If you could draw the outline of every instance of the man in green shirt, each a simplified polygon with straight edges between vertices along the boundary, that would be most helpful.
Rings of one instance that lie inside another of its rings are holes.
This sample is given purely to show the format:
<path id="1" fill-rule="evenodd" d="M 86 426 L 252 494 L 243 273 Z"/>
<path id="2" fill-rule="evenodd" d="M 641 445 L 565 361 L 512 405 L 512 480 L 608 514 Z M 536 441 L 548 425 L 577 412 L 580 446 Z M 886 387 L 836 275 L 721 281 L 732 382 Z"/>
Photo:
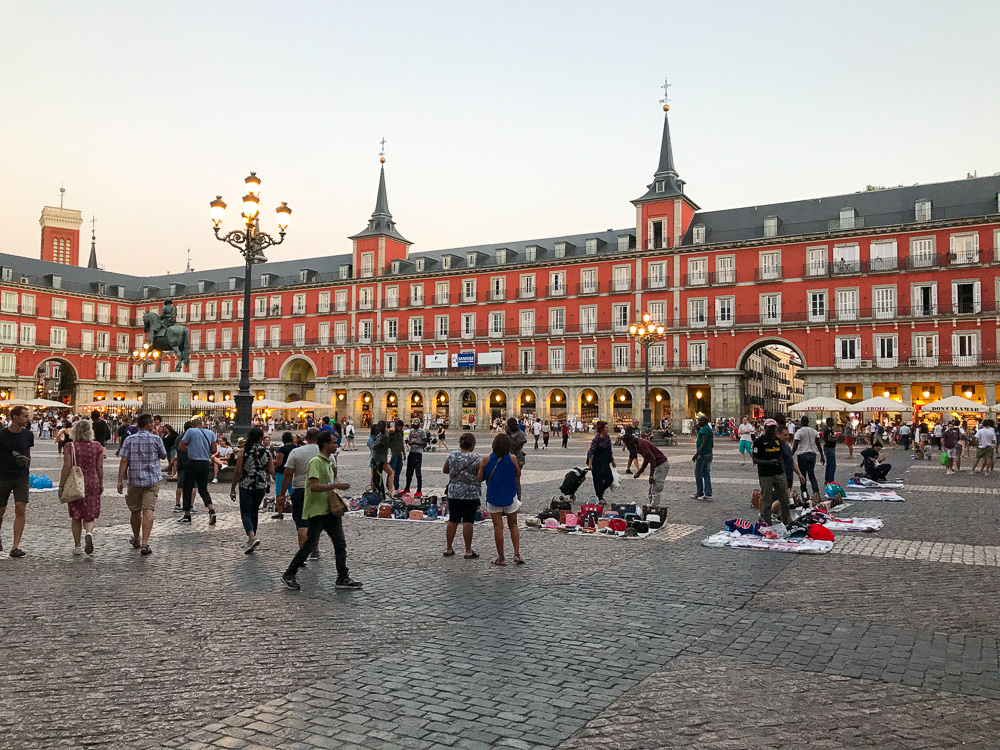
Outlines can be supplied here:
<path id="1" fill-rule="evenodd" d="M 693 497 L 699 500 L 712 500 L 712 489 L 710 475 L 711 463 L 713 459 L 714 439 L 714 432 L 709 425 L 709 419 L 705 416 L 700 416 L 697 422 L 698 426 L 696 447 L 696 451 L 692 459 L 695 465 L 696 492 Z"/>
<path id="2" fill-rule="evenodd" d="M 329 505 L 329 491 L 334 490 L 347 490 L 350 486 L 347 482 L 336 482 L 337 470 L 336 463 L 332 456 L 336 449 L 336 441 L 332 432 L 320 432 L 316 443 L 320 453 L 309 461 L 302 513 L 302 519 L 308 523 L 306 540 L 302 543 L 281 580 L 290 590 L 301 590 L 296 578 L 297 572 L 303 565 L 324 531 L 328 534 L 333 543 L 338 577 L 334 586 L 338 589 L 360 589 L 362 584 L 351 579 L 346 562 L 346 540 L 343 529 L 342 517 L 331 513 Z"/>

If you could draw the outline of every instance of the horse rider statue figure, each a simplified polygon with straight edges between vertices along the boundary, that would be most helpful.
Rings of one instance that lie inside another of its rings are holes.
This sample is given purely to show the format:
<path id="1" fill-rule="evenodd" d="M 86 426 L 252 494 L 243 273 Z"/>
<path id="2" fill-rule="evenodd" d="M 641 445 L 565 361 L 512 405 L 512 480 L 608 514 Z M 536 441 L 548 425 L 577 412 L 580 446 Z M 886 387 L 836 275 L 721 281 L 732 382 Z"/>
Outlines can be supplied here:
<path id="1" fill-rule="evenodd" d="M 189 330 L 184 326 L 176 325 L 176 310 L 171 298 L 166 298 L 159 315 L 152 309 L 143 316 L 143 325 L 150 347 L 161 352 L 173 351 L 177 356 L 177 362 L 174 367 L 175 372 L 181 371 L 183 366 L 190 366 Z"/>

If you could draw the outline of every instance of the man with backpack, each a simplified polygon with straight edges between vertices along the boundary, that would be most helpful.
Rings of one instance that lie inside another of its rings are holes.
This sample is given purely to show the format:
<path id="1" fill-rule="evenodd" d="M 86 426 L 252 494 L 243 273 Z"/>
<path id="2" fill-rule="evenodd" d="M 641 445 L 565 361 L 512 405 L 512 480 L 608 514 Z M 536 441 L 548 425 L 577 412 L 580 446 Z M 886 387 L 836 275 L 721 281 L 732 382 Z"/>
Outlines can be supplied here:
<path id="1" fill-rule="evenodd" d="M 961 470 L 961 458 L 963 450 L 963 445 L 962 443 L 964 432 L 959 425 L 958 419 L 952 421 L 951 425 L 943 431 L 941 438 L 942 446 L 948 457 L 947 461 L 945 475 L 953 474 Z"/>

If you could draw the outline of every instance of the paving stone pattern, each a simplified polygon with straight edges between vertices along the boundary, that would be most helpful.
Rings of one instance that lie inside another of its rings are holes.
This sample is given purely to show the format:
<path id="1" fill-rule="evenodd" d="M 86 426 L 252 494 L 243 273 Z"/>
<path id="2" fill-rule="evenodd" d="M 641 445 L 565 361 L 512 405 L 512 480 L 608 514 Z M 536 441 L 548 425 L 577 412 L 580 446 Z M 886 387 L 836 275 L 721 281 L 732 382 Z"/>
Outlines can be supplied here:
<path id="1" fill-rule="evenodd" d="M 345 521 L 352 575 L 366 583 L 362 592 L 336 591 L 331 548 L 299 574 L 302 592 L 288 592 L 277 580 L 296 546 L 291 521 L 261 520 L 261 550 L 243 556 L 244 535 L 226 486 L 211 485 L 221 515 L 213 528 L 202 511 L 190 527 L 174 523 L 171 484 L 161 492 L 151 558 L 142 558 L 126 543 L 130 533 L 123 501 L 113 491 L 118 462 L 109 459 L 95 558 L 72 557 L 67 515 L 52 493 L 32 494 L 24 559 L 0 558 L 1 637 L 0 748 L 419 748 L 900 747 L 993 747 L 1000 722 L 998 643 L 997 488 L 989 476 L 945 476 L 934 463 L 894 459 L 906 472 L 906 504 L 856 503 L 845 515 L 881 515 L 887 524 L 878 535 L 839 535 L 835 554 L 812 557 L 702 547 L 699 541 L 734 516 L 754 517 L 747 505 L 755 474 L 738 463 L 734 446 L 721 445 L 713 468 L 717 489 L 712 502 L 694 501 L 689 444 L 670 450 L 669 526 L 645 540 L 616 540 L 521 530 L 525 566 L 493 567 L 492 528 L 476 526 L 477 561 L 443 557 L 442 523 L 381 523 L 353 516 Z M 545 507 L 570 466 L 582 464 L 587 441 L 574 437 L 570 450 L 529 451 L 524 483 L 526 510 Z M 341 455 L 342 476 L 359 489 L 366 483 L 366 451 Z M 426 455 L 426 486 L 443 486 L 442 454 Z M 644 497 L 647 484 L 626 477 L 614 500 Z M 40 448 L 34 465 L 55 471 L 58 462 L 49 445 Z M 10 509 L 0 537 L 10 547 Z M 852 463 L 842 456 L 843 482 Z M 593 495 L 589 481 L 577 499 Z"/>

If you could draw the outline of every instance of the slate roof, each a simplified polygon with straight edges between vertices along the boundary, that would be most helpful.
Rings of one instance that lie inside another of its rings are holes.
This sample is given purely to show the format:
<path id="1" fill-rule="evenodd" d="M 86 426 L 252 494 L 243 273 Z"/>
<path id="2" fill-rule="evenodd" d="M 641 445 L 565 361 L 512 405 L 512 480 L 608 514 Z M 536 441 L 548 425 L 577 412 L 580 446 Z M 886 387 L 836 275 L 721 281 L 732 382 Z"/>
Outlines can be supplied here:
<path id="1" fill-rule="evenodd" d="M 777 237 L 822 234 L 840 231 L 840 210 L 854 208 L 856 217 L 853 231 L 917 224 L 915 206 L 917 201 L 930 200 L 932 205 L 929 221 L 951 220 L 990 216 L 995 217 L 999 212 L 1000 174 L 951 181 L 845 194 L 820 198 L 713 211 L 698 211 L 682 241 L 683 245 L 693 245 L 693 228 L 702 224 L 706 229 L 705 244 L 763 240 L 765 218 L 774 217 L 778 219 Z"/>

